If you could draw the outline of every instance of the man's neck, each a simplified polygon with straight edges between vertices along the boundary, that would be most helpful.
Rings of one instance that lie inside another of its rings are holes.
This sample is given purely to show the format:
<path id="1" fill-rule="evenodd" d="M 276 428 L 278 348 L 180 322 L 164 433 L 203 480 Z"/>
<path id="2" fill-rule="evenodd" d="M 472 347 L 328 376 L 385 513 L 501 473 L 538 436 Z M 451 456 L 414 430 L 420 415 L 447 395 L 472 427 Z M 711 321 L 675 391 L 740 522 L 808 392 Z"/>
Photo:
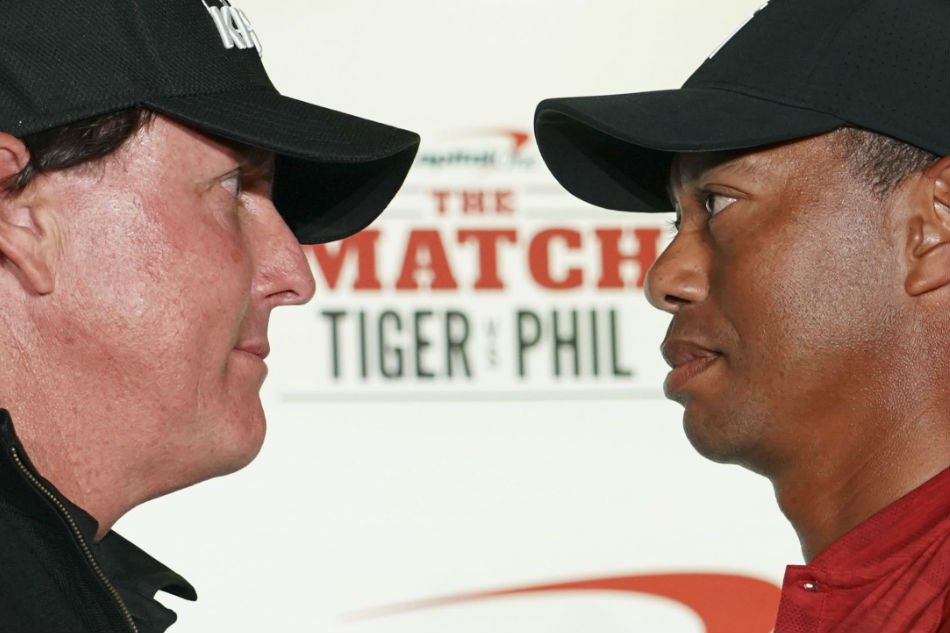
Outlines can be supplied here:
<path id="1" fill-rule="evenodd" d="M 99 479 L 109 479 L 108 466 L 82 452 L 82 447 L 96 442 L 82 443 L 54 431 L 57 425 L 32 423 L 29 414 L 15 409 L 11 413 L 16 432 L 26 452 L 38 473 L 55 486 L 60 493 L 95 519 L 98 525 L 96 540 L 101 539 L 111 528 L 117 519 L 129 509 L 118 505 L 123 497 L 114 491 L 101 491 Z"/>
<path id="2" fill-rule="evenodd" d="M 771 478 L 779 505 L 797 532 L 806 562 L 810 562 L 840 538 L 876 513 L 921 485 L 950 466 L 950 422 L 947 411 L 934 411 L 930 414 L 912 417 L 890 427 L 879 424 L 875 428 L 886 429 L 887 438 L 878 435 L 874 443 L 868 442 L 858 450 L 853 445 L 837 453 L 824 453 L 819 461 L 805 459 L 794 469 L 788 469 Z"/>

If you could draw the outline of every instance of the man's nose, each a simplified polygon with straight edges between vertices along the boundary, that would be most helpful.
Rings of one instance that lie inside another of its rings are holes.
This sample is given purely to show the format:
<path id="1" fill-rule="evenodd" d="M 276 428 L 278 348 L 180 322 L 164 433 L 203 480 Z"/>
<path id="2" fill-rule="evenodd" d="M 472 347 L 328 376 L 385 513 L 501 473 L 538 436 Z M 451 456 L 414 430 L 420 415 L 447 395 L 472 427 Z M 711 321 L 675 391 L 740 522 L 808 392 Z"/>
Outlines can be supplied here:
<path id="1" fill-rule="evenodd" d="M 709 246 L 701 232 L 693 230 L 687 232 L 680 232 L 666 249 L 658 258 L 648 272 L 645 285 L 647 299 L 655 307 L 674 315 L 683 307 L 701 302 L 707 297 L 709 288 L 709 273 L 711 258 Z"/>
<path id="2" fill-rule="evenodd" d="M 257 268 L 254 284 L 254 293 L 267 299 L 273 306 L 304 304 L 312 298 L 315 292 L 315 281 L 310 267 L 301 245 L 271 202 L 266 201 L 267 207 L 262 227 L 263 239 L 257 240 L 256 255 Z"/>

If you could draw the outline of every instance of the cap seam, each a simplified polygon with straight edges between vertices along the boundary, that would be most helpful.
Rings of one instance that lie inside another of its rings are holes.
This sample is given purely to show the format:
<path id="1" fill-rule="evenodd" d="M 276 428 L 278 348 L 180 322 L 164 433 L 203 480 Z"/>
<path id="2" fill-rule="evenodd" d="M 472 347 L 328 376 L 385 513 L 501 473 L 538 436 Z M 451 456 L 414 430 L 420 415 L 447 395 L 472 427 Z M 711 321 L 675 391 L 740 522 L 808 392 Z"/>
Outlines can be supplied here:
<path id="1" fill-rule="evenodd" d="M 22 118 L 16 128 L 28 128 L 33 122 L 42 121 L 46 129 L 85 118 L 82 113 L 88 111 L 90 117 L 99 114 L 105 114 L 141 104 L 146 105 L 153 99 L 171 98 L 220 94 L 231 92 L 276 92 L 273 88 L 265 87 L 255 87 L 251 88 L 237 88 L 217 90 L 177 92 L 143 95 L 130 91 L 123 95 L 110 95 L 112 99 L 106 104 L 102 102 L 90 102 L 63 112 L 60 121 L 47 126 L 49 119 L 44 116 L 38 116 L 31 118 Z M 114 97 L 121 97 L 120 101 L 114 101 Z M 74 113 L 79 113 L 77 117 Z"/>
<path id="2" fill-rule="evenodd" d="M 63 116 L 52 119 L 47 116 L 41 116 L 19 119 L 16 125 L 7 131 L 23 134 L 20 130 L 29 128 L 33 123 L 40 122 L 44 125 L 36 131 L 46 130 L 90 117 L 108 114 L 143 103 L 142 99 L 138 98 L 134 93 L 128 93 L 130 98 L 117 101 L 110 101 L 107 105 L 101 102 L 90 103 L 64 111 L 57 112 Z M 34 131 L 25 132 L 29 134 Z M 122 95 L 112 95 L 113 97 Z"/>
<path id="3" fill-rule="evenodd" d="M 854 19 L 860 8 L 860 3 L 854 3 L 851 10 L 845 19 L 841 20 L 838 24 L 832 35 L 826 39 L 820 52 L 815 55 L 815 59 L 803 83 L 803 88 L 812 86 L 813 79 L 825 57 L 826 52 L 839 37 L 842 31 L 847 26 L 849 26 Z"/>
<path id="4" fill-rule="evenodd" d="M 771 104 L 811 112 L 832 118 L 843 125 L 849 122 L 839 116 L 817 108 L 777 101 L 775 99 L 730 88 L 726 88 L 711 82 L 703 85 L 695 85 L 683 90 L 698 89 L 709 89 L 736 94 L 745 97 L 767 102 Z M 535 115 L 540 116 L 547 112 L 551 112 L 562 116 L 566 115 L 579 122 L 621 140 L 626 139 L 627 135 L 624 131 L 586 114 L 581 110 L 572 107 L 570 113 L 557 108 L 550 107 L 542 109 L 540 107 Z M 654 150 L 669 153 L 677 150 L 666 150 L 650 148 Z"/>
<path id="5" fill-rule="evenodd" d="M 264 92 L 281 95 L 273 86 L 260 86 L 246 87 L 245 83 L 241 85 L 245 87 L 238 86 L 230 88 L 203 90 L 171 91 L 166 93 L 149 95 L 143 101 L 154 99 L 172 98 L 209 95 L 231 93 L 260 92 Z"/>
<path id="6" fill-rule="evenodd" d="M 150 29 L 145 28 L 146 22 L 140 5 L 136 4 L 133 7 L 133 13 L 139 37 L 141 37 L 143 42 L 143 52 L 146 53 L 148 61 L 148 70 L 152 70 L 161 74 L 161 83 L 165 85 L 172 85 L 172 78 L 164 64 L 161 63 L 163 58 L 154 42 Z"/>
<path id="7" fill-rule="evenodd" d="M 339 155 L 329 156 L 325 159 L 315 159 L 302 153 L 285 149 L 275 150 L 282 155 L 300 160 L 312 162 L 322 162 L 342 164 L 360 164 L 385 159 L 412 149 L 418 146 L 419 140 L 416 133 L 386 124 L 378 124 L 398 131 L 409 136 L 406 142 L 395 147 L 390 151 L 366 156 L 356 157 L 345 155 Z M 251 88 L 201 91 L 150 96 L 138 102 L 146 106 L 155 108 L 162 113 L 166 109 L 154 102 L 166 98 L 173 99 L 200 96 L 220 95 L 230 93 L 240 93 L 257 92 L 283 96 L 272 87 Z M 368 119 L 339 111 L 335 111 L 343 115 L 353 117 L 371 123 L 377 123 Z M 170 111 L 167 115 L 174 118 L 184 116 Z"/>
<path id="8" fill-rule="evenodd" d="M 774 96 L 758 93 L 753 89 L 743 86 L 744 90 L 737 90 L 734 84 L 721 84 L 717 82 L 704 81 L 693 85 L 686 90 L 700 88 L 714 89 L 724 92 L 728 92 L 782 106 L 813 112 L 834 118 L 840 120 L 844 123 L 848 122 L 839 115 L 817 107 L 813 105 L 776 99 Z"/>

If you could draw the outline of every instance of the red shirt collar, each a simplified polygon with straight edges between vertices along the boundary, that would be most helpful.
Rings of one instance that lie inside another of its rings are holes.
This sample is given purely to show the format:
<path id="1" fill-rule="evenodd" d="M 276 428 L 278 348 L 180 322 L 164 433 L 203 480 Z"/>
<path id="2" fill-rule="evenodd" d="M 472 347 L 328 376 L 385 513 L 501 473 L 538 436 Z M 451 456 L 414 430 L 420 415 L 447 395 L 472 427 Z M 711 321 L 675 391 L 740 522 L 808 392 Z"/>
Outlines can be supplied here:
<path id="1" fill-rule="evenodd" d="M 808 568 L 837 576 L 843 572 L 843 579 L 854 576 L 859 570 L 872 577 L 918 556 L 922 543 L 927 540 L 928 533 L 946 532 L 950 526 L 950 467 L 895 502 L 881 510 L 837 540 L 810 563 Z M 833 585 L 838 578 L 825 578 Z"/>
<path id="2" fill-rule="evenodd" d="M 848 633 L 861 632 L 890 633 L 931 632 L 950 633 L 950 467 L 862 523 L 835 542 L 808 565 L 789 566 L 786 571 L 775 633 Z"/>

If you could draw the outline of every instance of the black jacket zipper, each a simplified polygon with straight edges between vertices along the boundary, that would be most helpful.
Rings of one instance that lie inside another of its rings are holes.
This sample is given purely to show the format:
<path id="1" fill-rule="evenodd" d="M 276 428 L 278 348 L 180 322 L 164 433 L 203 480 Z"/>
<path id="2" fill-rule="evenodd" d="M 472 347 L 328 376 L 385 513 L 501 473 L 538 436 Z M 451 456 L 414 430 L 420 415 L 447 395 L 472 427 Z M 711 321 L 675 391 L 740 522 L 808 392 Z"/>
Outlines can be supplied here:
<path id="1" fill-rule="evenodd" d="M 130 612 L 118 593 L 106 576 L 97 562 L 77 525 L 67 509 L 57 497 L 33 475 L 20 458 L 16 448 L 12 446 L 11 453 L 14 461 L 20 471 L 32 484 L 38 490 L 51 501 L 65 519 L 78 543 L 82 552 L 96 575 L 112 598 L 120 611 L 131 633 L 139 633 Z"/>

